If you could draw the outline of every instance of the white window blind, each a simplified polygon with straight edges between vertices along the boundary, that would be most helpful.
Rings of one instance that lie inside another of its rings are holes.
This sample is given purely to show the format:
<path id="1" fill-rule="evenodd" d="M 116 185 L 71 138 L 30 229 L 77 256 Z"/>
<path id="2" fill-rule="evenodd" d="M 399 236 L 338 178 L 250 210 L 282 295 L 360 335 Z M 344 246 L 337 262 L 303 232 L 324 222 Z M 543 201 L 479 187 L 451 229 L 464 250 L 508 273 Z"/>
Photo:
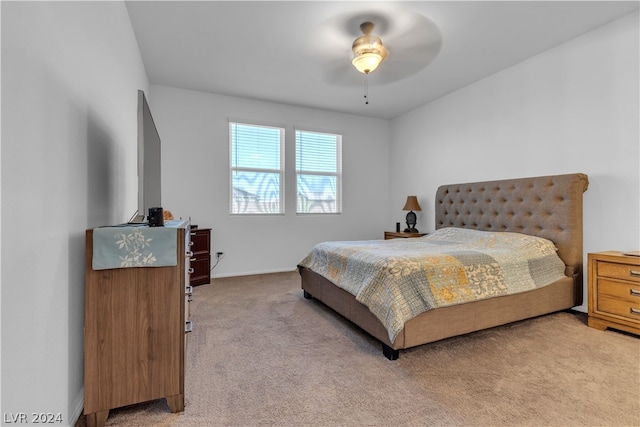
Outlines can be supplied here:
<path id="1" fill-rule="evenodd" d="M 342 209 L 341 143 L 342 135 L 296 130 L 296 173 L 297 195 L 297 213 L 341 213 Z"/>
<path id="2" fill-rule="evenodd" d="M 230 122 L 230 157 L 231 187 L 230 196 L 231 214 L 282 214 L 284 210 L 284 129 L 280 128 Z"/>

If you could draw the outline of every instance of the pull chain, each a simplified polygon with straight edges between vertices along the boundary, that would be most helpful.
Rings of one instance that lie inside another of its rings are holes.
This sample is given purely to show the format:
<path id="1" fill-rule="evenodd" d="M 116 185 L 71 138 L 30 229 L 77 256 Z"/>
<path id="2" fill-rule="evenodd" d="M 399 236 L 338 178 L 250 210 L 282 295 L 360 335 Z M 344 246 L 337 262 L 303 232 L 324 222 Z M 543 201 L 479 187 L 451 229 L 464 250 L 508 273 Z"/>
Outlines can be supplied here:
<path id="1" fill-rule="evenodd" d="M 365 105 L 367 105 L 369 104 L 368 91 L 368 74 L 365 74 L 364 83 L 364 93 Z"/>

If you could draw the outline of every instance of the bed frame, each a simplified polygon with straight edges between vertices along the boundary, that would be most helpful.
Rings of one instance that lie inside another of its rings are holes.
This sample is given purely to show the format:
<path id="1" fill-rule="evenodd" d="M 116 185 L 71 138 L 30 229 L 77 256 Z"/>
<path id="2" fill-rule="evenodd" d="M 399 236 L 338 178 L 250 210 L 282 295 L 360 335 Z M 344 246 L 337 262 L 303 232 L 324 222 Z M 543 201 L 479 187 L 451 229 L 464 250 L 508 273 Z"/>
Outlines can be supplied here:
<path id="1" fill-rule="evenodd" d="M 390 360 L 398 359 L 400 350 L 447 338 L 566 309 L 582 304 L 583 225 L 582 218 L 582 196 L 588 187 L 588 177 L 584 174 L 570 174 L 439 186 L 436 195 L 436 228 L 457 227 L 491 231 L 504 231 L 517 232 L 547 238 L 555 243 L 560 257 L 566 265 L 565 272 L 567 277 L 545 287 L 521 293 L 429 310 L 408 321 L 394 341 L 390 342 L 387 331 L 378 319 L 352 295 L 318 274 L 304 267 L 299 268 L 305 298 L 320 301 L 382 342 L 383 354 Z"/>

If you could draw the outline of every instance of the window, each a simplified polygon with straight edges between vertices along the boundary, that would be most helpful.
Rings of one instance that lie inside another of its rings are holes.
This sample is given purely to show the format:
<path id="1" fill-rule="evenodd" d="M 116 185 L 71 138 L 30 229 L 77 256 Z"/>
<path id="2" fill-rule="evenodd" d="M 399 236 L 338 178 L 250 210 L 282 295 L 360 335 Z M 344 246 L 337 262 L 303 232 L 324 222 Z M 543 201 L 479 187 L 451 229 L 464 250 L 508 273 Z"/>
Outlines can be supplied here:
<path id="1" fill-rule="evenodd" d="M 231 214 L 282 214 L 284 210 L 284 156 L 284 129 L 280 128 L 230 122 L 230 130 Z"/>
<path id="2" fill-rule="evenodd" d="M 297 213 L 341 213 L 341 135 L 296 130 L 296 173 L 297 195 Z"/>

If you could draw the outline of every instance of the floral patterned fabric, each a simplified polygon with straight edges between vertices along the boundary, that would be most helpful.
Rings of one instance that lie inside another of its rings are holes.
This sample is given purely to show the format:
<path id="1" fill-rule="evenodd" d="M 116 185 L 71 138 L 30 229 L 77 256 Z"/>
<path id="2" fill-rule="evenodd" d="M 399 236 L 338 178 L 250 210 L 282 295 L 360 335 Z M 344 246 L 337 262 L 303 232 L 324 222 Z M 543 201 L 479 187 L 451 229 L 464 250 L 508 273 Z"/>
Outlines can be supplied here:
<path id="1" fill-rule="evenodd" d="M 184 221 L 164 221 L 164 227 L 130 226 L 118 226 L 95 228 L 93 232 L 93 248 L 92 269 L 97 270 L 119 268 L 173 266 L 177 265 L 177 228 L 186 226 Z"/>
<path id="2" fill-rule="evenodd" d="M 421 238 L 320 243 L 298 264 L 314 271 L 355 296 L 357 300 L 369 308 L 387 329 L 392 343 L 408 320 L 427 310 L 493 297 L 523 292 L 548 285 L 564 277 L 565 264 L 557 255 L 557 249 L 551 241 L 541 238 L 517 233 L 503 232 L 489 232 L 451 227 L 441 229 Z"/>

